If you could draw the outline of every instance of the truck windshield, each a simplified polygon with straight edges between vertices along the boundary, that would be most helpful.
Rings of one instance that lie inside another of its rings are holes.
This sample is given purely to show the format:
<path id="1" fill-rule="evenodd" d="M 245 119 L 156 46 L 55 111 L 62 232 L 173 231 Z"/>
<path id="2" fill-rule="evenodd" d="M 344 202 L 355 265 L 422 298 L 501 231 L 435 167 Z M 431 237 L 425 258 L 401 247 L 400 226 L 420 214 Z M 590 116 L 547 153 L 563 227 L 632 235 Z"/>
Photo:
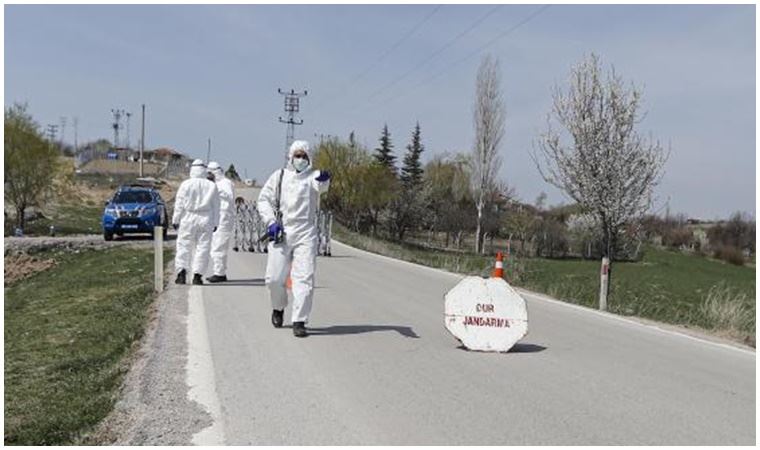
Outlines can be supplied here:
<path id="1" fill-rule="evenodd" d="M 123 191 L 125 192 L 120 192 L 115 195 L 113 202 L 118 204 L 123 203 L 149 203 L 153 201 L 151 194 L 149 192 L 141 191 Z"/>

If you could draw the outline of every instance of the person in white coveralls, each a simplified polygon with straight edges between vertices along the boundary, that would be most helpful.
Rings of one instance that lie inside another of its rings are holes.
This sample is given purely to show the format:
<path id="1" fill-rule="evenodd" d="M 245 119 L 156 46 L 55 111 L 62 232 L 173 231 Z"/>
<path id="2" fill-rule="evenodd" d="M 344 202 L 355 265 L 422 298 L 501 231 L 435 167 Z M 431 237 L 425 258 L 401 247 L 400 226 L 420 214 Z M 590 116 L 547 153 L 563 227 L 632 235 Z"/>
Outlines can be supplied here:
<path id="1" fill-rule="evenodd" d="M 175 269 L 177 273 L 176 284 L 185 284 L 187 271 L 192 269 L 193 275 L 192 284 L 203 285 L 202 276 L 205 272 L 208 264 L 212 235 L 219 224 L 219 209 L 220 205 L 219 194 L 215 183 L 206 179 L 207 170 L 202 160 L 196 159 L 191 165 L 190 178 L 182 182 L 177 192 L 172 220 L 173 227 L 178 230 L 175 261 Z"/>
<path id="2" fill-rule="evenodd" d="M 318 235 L 316 213 L 320 194 L 329 189 L 330 172 L 313 169 L 311 150 L 308 141 L 295 140 L 290 147 L 286 167 L 273 173 L 262 188 L 258 200 L 258 210 L 266 226 L 269 239 L 265 281 L 269 291 L 273 310 L 271 320 L 274 327 L 279 328 L 283 325 L 284 310 L 287 305 L 286 281 L 290 270 L 293 299 L 292 312 L 293 332 L 296 337 L 305 337 L 307 333 L 305 326 L 311 313 L 314 284 L 314 275 L 318 245 Z"/>
<path id="3" fill-rule="evenodd" d="M 220 203 L 220 215 L 219 224 L 217 230 L 213 233 L 210 253 L 213 275 L 206 280 L 212 283 L 227 281 L 227 259 L 229 248 L 230 240 L 232 236 L 235 222 L 235 206 L 234 199 L 235 197 L 234 186 L 231 180 L 226 177 L 220 165 L 213 161 L 208 164 L 208 169 L 209 173 L 213 174 L 215 183 L 219 193 Z"/>

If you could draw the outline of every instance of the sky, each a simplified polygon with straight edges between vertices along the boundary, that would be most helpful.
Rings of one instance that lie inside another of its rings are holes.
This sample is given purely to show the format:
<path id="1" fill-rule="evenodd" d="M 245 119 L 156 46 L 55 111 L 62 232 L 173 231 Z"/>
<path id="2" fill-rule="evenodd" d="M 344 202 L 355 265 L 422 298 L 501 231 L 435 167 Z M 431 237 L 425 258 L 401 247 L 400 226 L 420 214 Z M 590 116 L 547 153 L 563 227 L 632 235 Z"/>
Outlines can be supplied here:
<path id="1" fill-rule="evenodd" d="M 39 124 L 60 124 L 60 117 L 67 117 L 64 140 L 73 144 L 73 117 L 78 119 L 78 142 L 113 137 L 111 109 L 131 111 L 130 141 L 135 147 L 139 138 L 140 104 L 146 104 L 146 149 L 167 146 L 205 160 L 208 139 L 212 139 L 212 158 L 226 167 L 233 162 L 241 175 L 262 181 L 282 164 L 285 141 L 283 98 L 276 90 L 308 90 L 303 98 L 295 137 L 318 142 L 320 134 L 346 138 L 352 130 L 360 143 L 375 149 L 383 124 L 388 125 L 399 161 L 417 122 L 421 125 L 425 161 L 438 154 L 470 151 L 474 135 L 472 113 L 477 67 L 486 53 L 499 59 L 507 114 L 500 177 L 515 189 L 519 199 L 531 203 L 544 191 L 549 205 L 569 203 L 569 198 L 542 179 L 529 154 L 546 125 L 553 87 L 565 87 L 572 67 L 594 51 L 607 69 L 611 68 L 643 91 L 642 118 L 637 131 L 658 140 L 671 150 L 653 209 L 704 219 L 724 218 L 736 210 L 755 214 L 755 51 L 755 5 L 516 5 L 5 5 L 4 10 L 4 105 L 24 101 Z"/>

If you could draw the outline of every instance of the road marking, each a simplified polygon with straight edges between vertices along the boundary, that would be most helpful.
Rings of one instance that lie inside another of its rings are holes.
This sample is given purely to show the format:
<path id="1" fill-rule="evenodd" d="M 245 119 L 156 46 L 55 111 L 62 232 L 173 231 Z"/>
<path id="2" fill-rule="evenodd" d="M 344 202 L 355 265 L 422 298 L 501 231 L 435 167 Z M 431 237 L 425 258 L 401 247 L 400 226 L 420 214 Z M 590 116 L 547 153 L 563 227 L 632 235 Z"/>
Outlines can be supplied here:
<path id="1" fill-rule="evenodd" d="M 677 336 L 701 343 L 735 351 L 755 357 L 757 353 L 753 350 L 746 349 L 735 345 L 717 342 L 693 336 L 677 331 L 664 329 L 657 326 L 644 323 L 607 312 L 605 312 L 551 298 L 542 294 L 533 292 L 522 288 L 514 287 L 521 293 L 542 301 L 597 315 L 597 316 L 620 321 L 626 323 L 662 333 L 668 335 Z M 384 259 L 395 263 L 399 263 L 417 267 L 460 279 L 464 278 L 464 275 L 458 274 L 441 269 L 401 260 L 359 249 L 333 239 L 332 242 L 376 258 Z"/>
<path id="2" fill-rule="evenodd" d="M 202 288 L 198 286 L 191 286 L 189 290 L 188 303 L 187 335 L 188 343 L 188 354 L 186 370 L 186 382 L 189 388 L 188 398 L 202 405 L 211 416 L 213 424 L 193 435 L 191 443 L 195 445 L 224 445 L 224 436 L 221 418 L 221 409 L 216 390 L 213 361 L 209 341 L 205 310 L 203 303 Z"/>

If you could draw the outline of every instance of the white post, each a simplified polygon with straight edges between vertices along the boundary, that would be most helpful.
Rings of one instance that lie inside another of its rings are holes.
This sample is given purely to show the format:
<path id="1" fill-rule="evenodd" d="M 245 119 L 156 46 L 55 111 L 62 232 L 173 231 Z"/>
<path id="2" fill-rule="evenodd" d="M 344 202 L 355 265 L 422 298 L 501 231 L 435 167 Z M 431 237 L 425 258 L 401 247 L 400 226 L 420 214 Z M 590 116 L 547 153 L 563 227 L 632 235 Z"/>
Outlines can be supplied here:
<path id="1" fill-rule="evenodd" d="M 607 310 L 607 298 L 609 286 L 609 258 L 603 256 L 602 260 L 601 273 L 601 278 L 599 300 L 599 309 L 603 311 Z"/>
<path id="2" fill-rule="evenodd" d="M 159 226 L 154 226 L 154 286 L 157 293 L 163 292 L 164 285 L 163 280 L 164 265 L 163 262 L 163 227 Z"/>

